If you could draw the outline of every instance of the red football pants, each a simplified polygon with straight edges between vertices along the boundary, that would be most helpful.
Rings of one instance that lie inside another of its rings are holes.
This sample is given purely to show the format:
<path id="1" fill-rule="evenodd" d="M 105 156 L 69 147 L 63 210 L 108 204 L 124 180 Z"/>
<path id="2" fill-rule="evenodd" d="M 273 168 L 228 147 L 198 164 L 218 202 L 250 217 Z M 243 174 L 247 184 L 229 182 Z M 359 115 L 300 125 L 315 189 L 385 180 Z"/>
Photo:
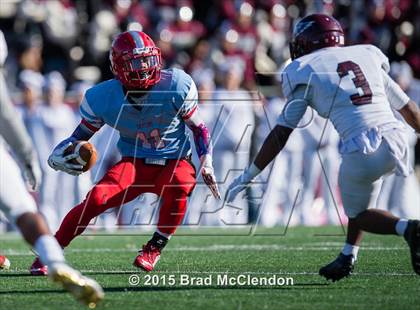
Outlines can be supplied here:
<path id="1" fill-rule="evenodd" d="M 145 164 L 143 159 L 125 157 L 108 171 L 98 184 L 93 187 L 83 202 L 72 209 L 65 217 L 55 236 L 59 243 L 63 247 L 67 246 L 73 239 L 84 231 L 92 219 L 111 208 L 119 207 L 144 193 L 154 193 L 162 198 L 158 222 L 158 230 L 169 235 L 174 233 L 176 229 L 181 223 L 186 211 L 187 198 L 194 188 L 196 180 L 194 167 L 186 160 L 168 160 L 167 166 L 149 165 Z"/>

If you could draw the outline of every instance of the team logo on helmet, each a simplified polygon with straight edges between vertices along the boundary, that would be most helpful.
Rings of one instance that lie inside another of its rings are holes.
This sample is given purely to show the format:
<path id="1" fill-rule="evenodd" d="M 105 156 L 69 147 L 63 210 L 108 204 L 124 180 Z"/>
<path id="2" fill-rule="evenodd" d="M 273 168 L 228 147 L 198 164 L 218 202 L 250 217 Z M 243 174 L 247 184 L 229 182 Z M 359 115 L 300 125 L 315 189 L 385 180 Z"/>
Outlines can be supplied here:
<path id="1" fill-rule="evenodd" d="M 333 46 L 344 46 L 344 33 L 341 26 L 337 20 L 330 16 L 323 14 L 312 14 L 302 19 L 295 27 L 290 45 L 291 58 L 294 59 L 310 53 L 321 48 Z"/>
<path id="2" fill-rule="evenodd" d="M 295 36 L 298 36 L 306 30 L 314 25 L 315 22 L 311 21 L 309 22 L 301 22 L 297 24 L 294 33 L 295 31 Z"/>

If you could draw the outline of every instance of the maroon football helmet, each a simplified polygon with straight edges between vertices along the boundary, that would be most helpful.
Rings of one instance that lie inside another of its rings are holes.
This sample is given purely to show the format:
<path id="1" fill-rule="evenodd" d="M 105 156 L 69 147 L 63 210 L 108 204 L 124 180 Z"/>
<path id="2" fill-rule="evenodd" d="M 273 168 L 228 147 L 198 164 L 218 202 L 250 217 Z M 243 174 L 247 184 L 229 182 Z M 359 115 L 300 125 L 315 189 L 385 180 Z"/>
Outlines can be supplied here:
<path id="1" fill-rule="evenodd" d="M 290 50 L 291 58 L 294 59 L 310 53 L 321 48 L 335 46 L 344 46 L 344 33 L 341 26 L 337 20 L 330 16 L 323 14 L 313 14 L 305 17 L 295 26 L 290 45 Z"/>
<path id="2" fill-rule="evenodd" d="M 146 89 L 158 83 L 160 79 L 160 73 L 162 66 L 161 54 L 160 49 L 156 47 L 152 39 L 146 33 L 139 31 L 127 31 L 118 35 L 114 40 L 111 47 L 110 54 L 111 70 L 117 79 L 128 89 Z"/>

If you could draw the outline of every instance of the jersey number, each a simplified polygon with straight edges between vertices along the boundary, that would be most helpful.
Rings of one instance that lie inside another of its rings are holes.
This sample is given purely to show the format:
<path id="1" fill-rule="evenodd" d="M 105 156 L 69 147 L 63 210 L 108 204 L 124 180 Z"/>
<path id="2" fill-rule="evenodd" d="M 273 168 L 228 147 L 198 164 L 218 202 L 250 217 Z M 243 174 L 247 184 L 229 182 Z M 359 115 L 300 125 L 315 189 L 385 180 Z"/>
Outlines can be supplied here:
<path id="1" fill-rule="evenodd" d="M 356 88 L 361 88 L 363 94 L 354 94 L 349 97 L 354 105 L 361 105 L 368 104 L 372 103 L 372 92 L 368 82 L 359 65 L 351 61 L 345 61 L 347 62 L 342 62 L 338 64 L 337 69 L 338 75 L 342 78 L 347 75 L 348 75 L 351 70 L 355 76 L 352 80 Z"/>
<path id="2" fill-rule="evenodd" d="M 148 138 L 144 132 L 139 132 L 137 135 L 138 139 L 142 142 L 142 147 L 152 149 L 150 148 L 159 149 L 165 147 L 164 141 L 161 138 L 161 137 L 160 133 L 158 129 L 153 129 L 150 133 Z"/>

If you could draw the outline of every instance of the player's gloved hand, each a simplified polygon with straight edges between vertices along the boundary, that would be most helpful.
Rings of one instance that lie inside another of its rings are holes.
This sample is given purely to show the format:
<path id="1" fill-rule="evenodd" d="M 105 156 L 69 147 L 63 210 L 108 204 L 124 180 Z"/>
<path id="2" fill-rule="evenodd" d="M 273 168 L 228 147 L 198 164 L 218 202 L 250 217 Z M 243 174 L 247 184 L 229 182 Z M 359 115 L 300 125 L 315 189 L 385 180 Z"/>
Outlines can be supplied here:
<path id="1" fill-rule="evenodd" d="M 80 175 L 82 172 L 83 166 L 78 164 L 74 164 L 68 161 L 70 161 L 78 156 L 77 154 L 71 154 L 64 156 L 64 152 L 67 148 L 71 146 L 76 139 L 71 137 L 71 138 L 66 139 L 56 146 L 51 155 L 49 156 L 48 161 L 49 166 L 55 170 L 59 170 L 75 176 Z"/>
<path id="2" fill-rule="evenodd" d="M 201 164 L 201 173 L 204 181 L 211 191 L 213 195 L 216 199 L 220 199 L 220 194 L 214 173 L 214 171 L 212 163 L 212 159 L 211 155 L 207 154 L 200 157 Z"/>
<path id="3" fill-rule="evenodd" d="M 37 191 L 41 183 L 42 175 L 42 174 L 37 156 L 34 155 L 27 163 L 25 163 L 23 168 L 24 176 L 25 180 L 29 187 L 31 191 Z"/>
<path id="4" fill-rule="evenodd" d="M 251 164 L 251 166 L 246 169 L 241 175 L 234 179 L 232 183 L 229 185 L 226 196 L 226 201 L 229 203 L 233 202 L 237 195 L 247 187 L 249 183 L 251 183 L 254 178 L 262 171 L 254 165 L 256 164 Z"/>

